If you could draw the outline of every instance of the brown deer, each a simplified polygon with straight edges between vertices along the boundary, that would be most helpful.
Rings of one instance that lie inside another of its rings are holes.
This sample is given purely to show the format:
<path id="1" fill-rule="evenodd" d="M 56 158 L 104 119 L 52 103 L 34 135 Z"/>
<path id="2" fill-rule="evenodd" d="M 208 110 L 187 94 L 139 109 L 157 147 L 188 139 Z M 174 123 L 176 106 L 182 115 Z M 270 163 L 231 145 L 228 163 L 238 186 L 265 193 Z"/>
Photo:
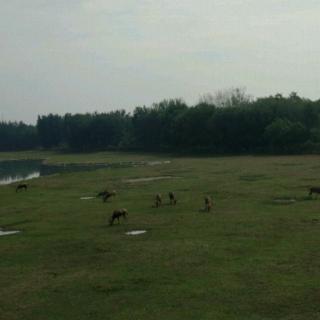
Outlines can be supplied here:
<path id="1" fill-rule="evenodd" d="M 106 195 L 107 191 L 101 191 L 103 192 L 99 192 L 96 196 L 98 199 L 98 197 L 102 197 Z"/>
<path id="2" fill-rule="evenodd" d="M 16 188 L 16 192 L 20 191 L 18 190 L 23 190 L 23 188 L 26 192 L 28 188 L 28 185 L 26 184 L 19 184 Z"/>
<path id="3" fill-rule="evenodd" d="M 320 194 L 320 187 L 311 187 L 309 190 L 309 194 L 311 197 L 313 193 L 318 194 Z"/>
<path id="4" fill-rule="evenodd" d="M 172 205 L 176 205 L 177 201 L 177 199 L 174 192 L 169 192 L 168 196 L 169 194 L 170 204 Z"/>
<path id="5" fill-rule="evenodd" d="M 103 198 L 103 202 L 105 202 L 110 198 L 116 195 L 116 191 L 114 190 L 110 192 L 106 191 L 104 193 L 102 196 Z"/>
<path id="6" fill-rule="evenodd" d="M 206 196 L 204 199 L 205 203 L 205 211 L 209 212 L 211 209 L 213 204 L 212 200 L 210 196 Z"/>
<path id="7" fill-rule="evenodd" d="M 127 219 L 128 213 L 127 209 L 124 208 L 120 209 L 114 210 L 112 215 L 110 219 L 109 218 L 109 223 L 111 227 L 116 219 L 118 220 L 118 225 L 120 222 L 120 217 L 124 217 L 122 218 Z"/>
<path id="8" fill-rule="evenodd" d="M 162 197 L 160 193 L 158 193 L 157 195 L 156 193 L 155 202 L 155 206 L 156 208 L 160 206 L 161 206 L 162 202 Z"/>

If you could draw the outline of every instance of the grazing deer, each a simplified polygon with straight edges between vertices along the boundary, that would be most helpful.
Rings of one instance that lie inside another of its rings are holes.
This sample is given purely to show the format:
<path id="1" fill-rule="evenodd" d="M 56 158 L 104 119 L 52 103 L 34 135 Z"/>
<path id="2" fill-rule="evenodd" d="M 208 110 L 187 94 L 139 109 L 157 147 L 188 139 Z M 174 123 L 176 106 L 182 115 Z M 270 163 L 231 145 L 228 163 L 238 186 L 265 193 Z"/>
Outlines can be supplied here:
<path id="1" fill-rule="evenodd" d="M 177 201 L 176 197 L 174 192 L 169 192 L 169 197 L 171 206 L 172 205 L 176 205 Z"/>
<path id="2" fill-rule="evenodd" d="M 16 192 L 18 192 L 20 190 L 24 189 L 26 192 L 28 188 L 27 184 L 19 184 L 16 188 Z"/>
<path id="3" fill-rule="evenodd" d="M 112 215 L 110 219 L 109 218 L 109 222 L 110 226 L 112 226 L 116 218 L 118 221 L 118 225 L 120 222 L 120 217 L 124 217 L 122 218 L 127 219 L 128 212 L 127 209 L 121 208 L 123 209 L 120 209 L 114 210 Z"/>
<path id="4" fill-rule="evenodd" d="M 210 196 L 206 196 L 204 199 L 205 203 L 205 211 L 209 212 L 211 210 L 213 202 L 212 204 L 212 200 Z"/>
<path id="5" fill-rule="evenodd" d="M 155 207 L 157 207 L 161 206 L 162 202 L 162 197 L 160 193 L 158 193 L 157 195 L 156 193 L 155 202 Z"/>
<path id="6" fill-rule="evenodd" d="M 98 199 L 98 197 L 102 197 L 108 192 L 106 191 L 101 191 L 103 192 L 99 192 L 96 196 Z"/>
<path id="7" fill-rule="evenodd" d="M 106 191 L 105 192 L 102 197 L 103 197 L 103 202 L 106 202 L 109 198 L 114 196 L 116 195 L 116 191 L 114 190 L 110 192 Z"/>
<path id="8" fill-rule="evenodd" d="M 313 193 L 320 194 L 320 187 L 311 187 L 309 190 L 309 194 L 311 197 Z"/>

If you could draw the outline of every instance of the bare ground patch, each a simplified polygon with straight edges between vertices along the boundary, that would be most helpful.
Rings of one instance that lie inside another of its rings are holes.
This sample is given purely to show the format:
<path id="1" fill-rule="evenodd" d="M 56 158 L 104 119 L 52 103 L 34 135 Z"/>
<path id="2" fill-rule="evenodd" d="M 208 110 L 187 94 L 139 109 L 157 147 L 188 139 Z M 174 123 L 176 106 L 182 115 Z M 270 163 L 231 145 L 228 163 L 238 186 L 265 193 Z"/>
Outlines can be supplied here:
<path id="1" fill-rule="evenodd" d="M 292 204 L 296 202 L 297 200 L 293 198 L 276 198 L 278 199 L 274 199 L 273 202 L 274 204 L 285 205 Z"/>
<path id="2" fill-rule="evenodd" d="M 177 177 L 171 176 L 158 176 L 154 177 L 145 177 L 129 179 L 124 179 L 123 182 L 130 183 L 148 182 L 150 182 L 160 180 L 176 178 Z"/>

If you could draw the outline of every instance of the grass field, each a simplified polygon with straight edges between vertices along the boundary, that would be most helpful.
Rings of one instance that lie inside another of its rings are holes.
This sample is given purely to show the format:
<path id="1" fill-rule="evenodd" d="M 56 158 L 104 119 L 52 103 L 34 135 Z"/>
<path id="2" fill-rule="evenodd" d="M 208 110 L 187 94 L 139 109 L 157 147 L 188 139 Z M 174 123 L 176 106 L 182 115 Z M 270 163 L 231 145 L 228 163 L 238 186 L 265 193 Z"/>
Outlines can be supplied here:
<path id="1" fill-rule="evenodd" d="M 74 154 L 30 153 L 0 154 L 0 159 L 27 158 L 49 158 L 48 162 L 115 162 L 135 160 L 172 160 L 167 164 L 153 166 L 111 169 L 51 176 L 30 181 L 30 190 L 16 194 L 13 185 L 0 186 L 0 226 L 12 230 L 22 230 L 20 234 L 0 238 L 0 319 L 13 320 L 109 319 L 116 320 L 240 319 L 247 320 L 280 319 L 289 320 L 320 319 L 320 200 L 308 198 L 308 186 L 320 186 L 320 156 L 254 157 L 247 156 L 239 157 L 197 158 L 118 153 Z M 108 220 L 114 208 L 128 208 L 129 218 L 127 222 L 109 228 Z M 118 191 L 118 195 L 108 203 L 103 203 L 100 199 L 80 200 L 79 197 L 93 195 L 107 187 Z M 210 213 L 199 212 L 206 194 L 212 195 L 215 205 Z M 123 180 L 158 176 L 172 176 L 171 179 L 130 183 Z M 161 191 L 165 204 L 160 208 L 152 208 L 154 195 Z M 174 207 L 168 205 L 167 192 L 176 191 L 179 203 Z M 145 229 L 147 233 L 137 236 L 126 236 L 125 231 Z M 273 199 L 296 199 L 295 203 L 285 204 Z"/>

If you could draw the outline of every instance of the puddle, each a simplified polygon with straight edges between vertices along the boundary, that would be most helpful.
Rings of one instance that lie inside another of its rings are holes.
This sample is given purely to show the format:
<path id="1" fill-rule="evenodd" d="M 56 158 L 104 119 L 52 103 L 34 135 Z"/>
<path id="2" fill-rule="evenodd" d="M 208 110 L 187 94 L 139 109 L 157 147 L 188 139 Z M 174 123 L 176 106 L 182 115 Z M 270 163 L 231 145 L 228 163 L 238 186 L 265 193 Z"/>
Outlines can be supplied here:
<path id="1" fill-rule="evenodd" d="M 166 179 L 170 179 L 175 178 L 172 176 L 160 176 L 156 177 L 146 177 L 142 178 L 128 179 L 122 181 L 125 182 L 130 183 L 143 182 L 148 182 L 153 181 Z"/>
<path id="2" fill-rule="evenodd" d="M 84 200 L 89 200 L 97 198 L 95 197 L 90 196 L 88 197 L 82 197 L 79 199 Z"/>
<path id="3" fill-rule="evenodd" d="M 146 230 L 134 230 L 132 231 L 124 233 L 127 235 L 138 235 L 143 234 L 147 232 Z"/>
<path id="4" fill-rule="evenodd" d="M 2 231 L 0 228 L 0 236 L 4 236 L 9 235 L 20 233 L 20 231 Z"/>

